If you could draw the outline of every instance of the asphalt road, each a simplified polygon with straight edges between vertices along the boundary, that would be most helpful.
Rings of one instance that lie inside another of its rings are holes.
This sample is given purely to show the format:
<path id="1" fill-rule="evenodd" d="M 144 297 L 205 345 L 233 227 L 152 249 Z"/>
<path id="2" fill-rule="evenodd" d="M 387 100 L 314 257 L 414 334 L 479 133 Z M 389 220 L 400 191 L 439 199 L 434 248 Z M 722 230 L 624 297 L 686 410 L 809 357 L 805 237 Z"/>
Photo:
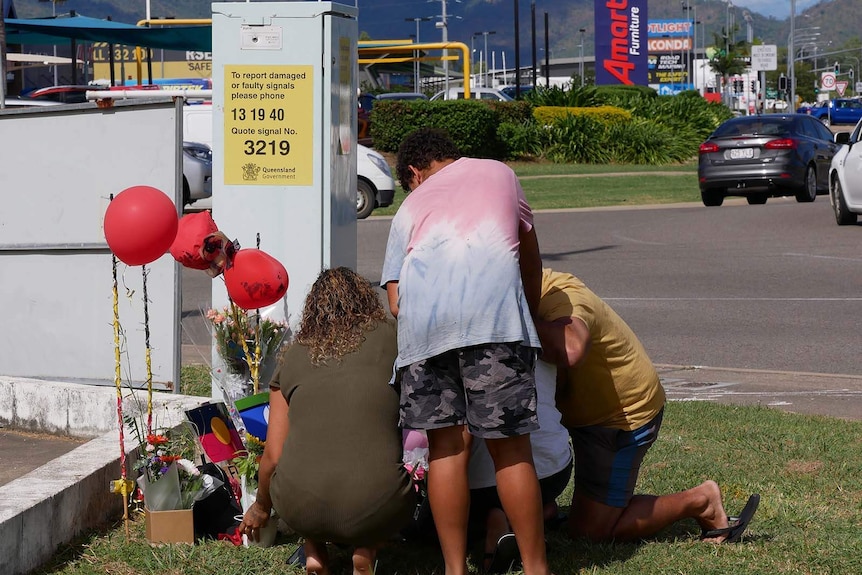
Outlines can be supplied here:
<path id="1" fill-rule="evenodd" d="M 813 204 L 800 204 L 791 198 L 769 200 L 765 206 L 750 206 L 739 200 L 727 200 L 721 208 L 707 208 L 699 204 L 539 212 L 535 218 L 544 264 L 579 276 L 626 320 L 642 340 L 653 361 L 659 365 L 671 398 L 722 399 L 742 403 L 761 403 L 790 406 L 790 410 L 862 418 L 862 374 L 859 370 L 860 343 L 859 320 L 862 315 L 862 225 L 837 227 L 826 196 L 819 196 Z M 372 217 L 358 223 L 358 271 L 372 281 L 378 281 L 391 218 Z M 200 272 L 184 273 L 184 343 L 208 343 L 208 335 L 199 310 L 209 304 L 210 279 Z M 799 397 L 811 401 L 812 394 L 821 396 L 830 405 L 802 407 Z"/>

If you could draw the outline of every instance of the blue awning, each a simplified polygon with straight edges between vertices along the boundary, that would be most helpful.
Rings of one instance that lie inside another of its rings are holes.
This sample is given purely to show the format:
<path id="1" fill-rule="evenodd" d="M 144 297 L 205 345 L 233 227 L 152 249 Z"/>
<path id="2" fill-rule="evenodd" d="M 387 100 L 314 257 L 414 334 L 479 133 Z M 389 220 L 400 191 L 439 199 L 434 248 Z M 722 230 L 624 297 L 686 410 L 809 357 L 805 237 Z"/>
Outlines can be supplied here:
<path id="1" fill-rule="evenodd" d="M 9 19 L 5 21 L 7 45 L 47 45 L 64 44 L 73 39 L 86 42 L 105 42 L 111 44 L 180 50 L 212 52 L 212 29 L 210 25 L 174 26 L 159 28 L 150 28 L 76 15 L 72 17 L 63 17 L 39 19 Z"/>

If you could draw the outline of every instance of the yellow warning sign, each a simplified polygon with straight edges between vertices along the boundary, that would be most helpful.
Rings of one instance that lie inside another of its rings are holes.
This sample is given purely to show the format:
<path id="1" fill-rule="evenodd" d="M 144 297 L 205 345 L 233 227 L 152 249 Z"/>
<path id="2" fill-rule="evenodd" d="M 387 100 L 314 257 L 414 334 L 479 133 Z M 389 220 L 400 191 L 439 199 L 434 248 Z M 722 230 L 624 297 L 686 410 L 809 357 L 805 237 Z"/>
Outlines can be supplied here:
<path id="1" fill-rule="evenodd" d="M 313 67 L 296 65 L 275 66 L 265 65 L 225 65 L 224 140 L 224 182 L 229 185 L 309 186 L 313 184 L 313 154 L 314 148 L 313 117 Z"/>

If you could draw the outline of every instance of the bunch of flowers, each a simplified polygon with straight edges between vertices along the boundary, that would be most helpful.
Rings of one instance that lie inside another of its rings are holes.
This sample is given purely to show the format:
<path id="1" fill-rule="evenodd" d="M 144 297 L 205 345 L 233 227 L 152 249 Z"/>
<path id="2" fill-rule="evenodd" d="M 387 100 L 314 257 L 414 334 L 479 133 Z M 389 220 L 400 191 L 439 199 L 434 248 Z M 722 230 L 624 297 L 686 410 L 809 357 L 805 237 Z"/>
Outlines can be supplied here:
<path id="1" fill-rule="evenodd" d="M 260 316 L 258 313 L 251 314 L 232 303 L 220 310 L 208 309 L 205 315 L 212 325 L 217 351 L 230 372 L 239 374 L 248 373 L 253 375 L 255 368 L 259 368 L 268 358 L 275 358 L 287 332 L 287 323 Z"/>
<path id="2" fill-rule="evenodd" d="M 136 421 L 127 421 L 131 426 L 138 440 L 139 448 L 139 456 L 133 467 L 140 472 L 138 483 L 143 493 L 147 507 L 153 510 L 188 509 L 202 495 L 205 485 L 205 479 L 193 461 L 197 452 L 197 445 L 192 430 L 185 424 L 171 430 L 162 429 L 143 435 Z"/>
<path id="3" fill-rule="evenodd" d="M 246 449 L 246 454 L 241 457 L 235 458 L 232 462 L 241 478 L 244 479 L 247 491 L 253 491 L 257 489 L 258 483 L 258 477 L 260 462 L 263 452 L 265 446 L 265 442 L 249 433 L 246 433 L 244 442 Z"/>

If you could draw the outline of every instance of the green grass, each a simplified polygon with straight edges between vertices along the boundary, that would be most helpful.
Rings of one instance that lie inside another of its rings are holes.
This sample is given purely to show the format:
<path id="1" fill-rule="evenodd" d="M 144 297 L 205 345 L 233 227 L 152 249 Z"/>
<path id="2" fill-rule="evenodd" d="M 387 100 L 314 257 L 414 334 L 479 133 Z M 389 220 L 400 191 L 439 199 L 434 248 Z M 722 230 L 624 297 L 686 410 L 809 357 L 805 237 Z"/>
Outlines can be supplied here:
<path id="1" fill-rule="evenodd" d="M 210 367 L 202 364 L 196 364 L 194 365 L 185 365 L 181 367 L 181 386 L 180 393 L 187 395 L 211 397 L 212 377 Z"/>
<path id="2" fill-rule="evenodd" d="M 518 162 L 510 164 L 519 177 L 527 199 L 533 210 L 580 208 L 606 206 L 662 204 L 700 201 L 696 165 L 657 166 L 562 164 Z M 395 202 L 390 207 L 374 209 L 373 215 L 394 215 L 407 195 L 396 182 Z"/>
<path id="3" fill-rule="evenodd" d="M 862 572 L 862 424 L 823 417 L 795 415 L 764 407 L 728 406 L 705 402 L 669 403 L 660 437 L 645 459 L 638 487 L 640 493 L 667 493 L 681 490 L 712 477 L 722 487 L 728 514 L 738 513 L 752 491 L 763 495 L 760 507 L 742 544 L 717 546 L 699 542 L 696 522 L 687 520 L 670 527 L 651 540 L 638 544 L 593 544 L 571 541 L 559 532 L 547 533 L 551 566 L 557 575 L 577 574 L 606 575 L 676 574 L 703 575 L 737 573 L 781 575 L 788 574 L 838 575 Z M 134 516 L 127 542 L 122 521 L 84 536 L 59 550 L 53 562 L 37 574 L 89 575 L 99 573 L 130 575 L 290 574 L 303 571 L 286 567 L 285 560 L 300 542 L 296 537 L 280 534 L 273 548 L 237 548 L 220 542 L 154 547 L 146 543 L 142 516 Z M 443 573 L 439 551 L 431 544 L 397 543 L 380 552 L 377 575 L 429 575 Z M 345 550 L 332 549 L 336 572 L 348 572 L 349 556 Z M 572 495 L 569 490 L 558 501 L 565 511 Z"/>

